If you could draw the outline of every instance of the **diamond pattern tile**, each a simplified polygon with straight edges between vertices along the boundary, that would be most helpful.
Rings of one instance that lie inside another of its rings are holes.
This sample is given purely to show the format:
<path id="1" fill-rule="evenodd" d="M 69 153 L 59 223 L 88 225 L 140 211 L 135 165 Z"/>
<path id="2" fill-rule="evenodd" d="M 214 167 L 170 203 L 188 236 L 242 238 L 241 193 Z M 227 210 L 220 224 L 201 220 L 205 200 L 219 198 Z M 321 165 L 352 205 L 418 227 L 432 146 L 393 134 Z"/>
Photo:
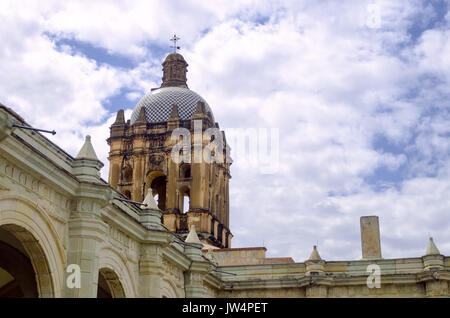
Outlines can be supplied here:
<path id="1" fill-rule="evenodd" d="M 137 104 L 134 109 L 131 118 L 131 125 L 137 120 L 141 108 L 144 107 L 147 121 L 152 123 L 163 122 L 168 120 L 174 103 L 177 104 L 179 115 L 182 120 L 186 120 L 190 118 L 195 111 L 198 101 L 204 102 L 206 107 L 206 112 L 210 112 L 213 117 L 212 112 L 209 106 L 203 98 L 193 91 L 185 88 L 173 87 L 165 87 L 150 92 L 143 97 Z M 213 121 L 214 123 L 214 118 L 212 117 Z"/>

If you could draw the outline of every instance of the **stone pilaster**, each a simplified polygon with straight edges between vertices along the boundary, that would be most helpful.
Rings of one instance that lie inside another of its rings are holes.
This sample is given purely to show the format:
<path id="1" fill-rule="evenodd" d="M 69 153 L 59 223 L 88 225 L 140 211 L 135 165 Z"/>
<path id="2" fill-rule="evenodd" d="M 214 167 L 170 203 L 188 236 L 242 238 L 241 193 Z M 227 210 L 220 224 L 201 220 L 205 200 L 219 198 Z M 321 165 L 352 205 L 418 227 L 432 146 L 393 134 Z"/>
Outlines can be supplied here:
<path id="1" fill-rule="evenodd" d="M 187 257 L 191 260 L 191 264 L 188 270 L 184 273 L 185 285 L 185 292 L 187 298 L 201 298 L 205 297 L 206 292 L 204 284 L 204 280 L 205 276 L 212 270 L 213 266 L 210 261 L 203 256 L 202 250 L 203 244 L 199 239 L 195 229 L 195 225 L 192 225 L 189 233 L 185 241 L 189 245 L 185 245 L 185 253 Z"/>
<path id="2" fill-rule="evenodd" d="M 150 189 L 147 194 L 143 203 L 148 204 L 142 211 L 140 217 L 141 224 L 147 228 L 150 233 L 145 242 L 141 244 L 141 253 L 139 263 L 139 297 L 161 298 L 161 284 L 164 273 L 163 260 L 163 250 L 173 241 L 173 236 L 164 229 L 161 222 L 161 218 L 162 212 L 157 208 Z"/>
<path id="3" fill-rule="evenodd" d="M 311 285 L 306 288 L 306 297 L 309 298 L 326 298 L 328 293 L 328 289 L 327 286 L 319 285 Z"/>
<path id="4" fill-rule="evenodd" d="M 68 265 L 75 264 L 79 266 L 81 271 L 81 283 L 80 288 L 68 288 L 66 283 L 65 290 L 66 297 L 94 298 L 97 297 L 99 266 L 99 256 L 100 246 L 107 232 L 107 226 L 100 218 L 100 213 L 101 205 L 95 199 L 89 198 L 78 198 L 73 201 L 74 206 L 69 222 Z"/>
<path id="5" fill-rule="evenodd" d="M 426 285 L 426 297 L 448 297 L 449 293 L 449 286 L 446 280 L 439 280 L 439 277 L 437 273 L 435 273 L 435 277 L 437 277 L 433 280 L 430 280 L 425 283 Z"/>
<path id="6" fill-rule="evenodd" d="M 191 209 L 198 209 L 203 208 L 202 203 L 202 191 L 201 186 L 202 175 L 201 166 L 203 162 L 203 135 L 202 120 L 196 119 L 194 115 L 191 121 L 192 125 L 194 128 L 193 132 L 193 136 L 191 140 L 192 144 L 192 156 L 191 171 L 192 179 L 190 193 L 190 205 Z"/>
<path id="7" fill-rule="evenodd" d="M 185 246 L 185 254 L 190 258 L 192 262 L 189 270 L 185 272 L 184 276 L 185 282 L 185 288 L 186 298 L 202 298 L 206 297 L 204 283 L 204 278 L 210 271 L 212 267 L 211 263 L 205 259 L 202 255 L 201 249 L 194 247 L 196 244 L 192 244 L 193 246 Z M 201 246 L 199 243 L 198 245 L 200 248 Z"/>
<path id="8" fill-rule="evenodd" d="M 141 245 L 141 250 L 139 264 L 139 297 L 161 298 L 161 284 L 164 270 L 163 263 L 163 250 L 168 247 L 173 240 L 173 235 L 165 231 L 149 230 L 147 238 Z M 155 224 L 152 220 L 151 224 Z"/>
<path id="9" fill-rule="evenodd" d="M 177 180 L 178 176 L 177 171 L 177 165 L 172 159 L 170 151 L 168 154 L 168 173 L 166 193 L 166 211 L 173 213 L 178 212 L 177 195 Z"/>
<path id="10" fill-rule="evenodd" d="M 139 297 L 146 298 L 161 298 L 161 285 L 163 274 L 163 256 L 162 258 L 163 249 L 161 245 L 155 244 L 142 244 L 141 249 L 141 257 L 139 263 Z"/>
<path id="11" fill-rule="evenodd" d="M 80 182 L 77 190 L 77 194 L 72 200 L 71 205 L 71 213 L 69 221 L 69 225 L 68 266 L 74 264 L 79 266 L 81 273 L 81 284 L 80 288 L 68 288 L 67 283 L 65 289 L 66 297 L 75 297 L 92 298 L 97 297 L 99 266 L 99 257 L 100 247 L 107 233 L 107 226 L 100 217 L 101 209 L 111 201 L 113 197 L 111 190 L 105 185 L 101 183 L 100 176 L 100 170 L 103 165 L 98 159 L 92 146 L 90 136 L 86 136 L 85 142 L 72 165 L 73 173 Z"/>

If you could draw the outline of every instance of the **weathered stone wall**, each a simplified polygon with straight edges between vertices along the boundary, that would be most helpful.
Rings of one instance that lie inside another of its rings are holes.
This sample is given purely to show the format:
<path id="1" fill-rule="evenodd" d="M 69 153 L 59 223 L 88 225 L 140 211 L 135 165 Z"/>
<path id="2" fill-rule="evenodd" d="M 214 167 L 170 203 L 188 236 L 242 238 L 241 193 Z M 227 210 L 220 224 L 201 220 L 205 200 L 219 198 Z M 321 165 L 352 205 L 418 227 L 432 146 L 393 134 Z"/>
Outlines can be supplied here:
<path id="1" fill-rule="evenodd" d="M 220 293 L 221 297 L 370 297 L 449 297 L 450 293 L 448 288 L 450 280 L 450 271 L 446 268 L 427 270 L 423 258 L 408 258 L 408 259 L 344 261 L 324 262 L 324 271 L 316 274 L 307 274 L 308 263 L 297 263 L 232 266 L 221 266 L 217 268 L 222 272 L 233 273 L 236 275 L 221 273 L 220 277 L 224 284 Z M 379 286 L 368 286 L 368 277 L 374 273 L 368 270 L 370 264 L 379 265 L 380 275 Z"/>

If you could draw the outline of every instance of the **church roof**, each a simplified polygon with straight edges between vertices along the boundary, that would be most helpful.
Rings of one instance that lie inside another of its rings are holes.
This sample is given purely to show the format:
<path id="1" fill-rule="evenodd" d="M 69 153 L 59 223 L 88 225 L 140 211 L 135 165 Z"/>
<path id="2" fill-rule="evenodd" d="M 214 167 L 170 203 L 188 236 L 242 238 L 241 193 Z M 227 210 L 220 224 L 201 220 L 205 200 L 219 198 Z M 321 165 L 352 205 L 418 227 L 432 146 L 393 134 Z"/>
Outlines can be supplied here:
<path id="1" fill-rule="evenodd" d="M 185 59 L 184 58 L 181 54 L 177 53 L 173 52 L 175 53 L 168 54 L 163 63 L 173 61 L 181 61 L 186 63 Z"/>
<path id="2" fill-rule="evenodd" d="M 131 125 L 137 120 L 141 108 L 145 109 L 146 120 L 151 123 L 164 122 L 168 120 L 172 111 L 173 105 L 176 104 L 178 108 L 178 113 L 181 120 L 188 120 L 194 113 L 197 106 L 197 102 L 202 101 L 205 105 L 205 113 L 211 117 L 212 122 L 214 122 L 214 118 L 211 109 L 204 99 L 195 92 L 189 89 L 180 87 L 163 87 L 149 92 L 139 101 L 135 107 L 131 116 Z"/>

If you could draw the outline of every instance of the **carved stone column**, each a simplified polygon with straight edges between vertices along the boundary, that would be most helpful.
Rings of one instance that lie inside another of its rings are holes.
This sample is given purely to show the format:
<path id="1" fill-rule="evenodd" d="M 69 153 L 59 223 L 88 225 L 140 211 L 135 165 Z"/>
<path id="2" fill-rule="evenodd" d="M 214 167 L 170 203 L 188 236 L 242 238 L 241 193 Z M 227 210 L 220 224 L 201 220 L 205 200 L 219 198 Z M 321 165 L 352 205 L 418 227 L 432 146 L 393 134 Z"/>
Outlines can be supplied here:
<path id="1" fill-rule="evenodd" d="M 97 297 L 99 268 L 99 257 L 100 247 L 106 235 L 107 230 L 107 226 L 100 217 L 101 209 L 111 201 L 113 197 L 111 189 L 100 181 L 100 169 L 103 165 L 98 159 L 93 148 L 90 140 L 90 136 L 86 136 L 85 142 L 72 165 L 72 173 L 79 181 L 79 185 L 76 196 L 71 200 L 71 213 L 68 226 L 69 227 L 68 262 L 68 266 L 74 264 L 79 266 L 81 273 L 81 284 L 80 288 L 69 288 L 66 282 L 65 289 L 66 297 L 75 297 L 92 298 Z"/>
<path id="2" fill-rule="evenodd" d="M 162 253 L 163 253 L 161 245 L 151 244 L 142 244 L 141 249 L 141 257 L 139 263 L 139 296 L 143 298 L 161 298 L 161 283 L 163 275 L 163 261 Z"/>
<path id="3" fill-rule="evenodd" d="M 141 250 L 139 264 L 139 297 L 152 298 L 161 298 L 161 284 L 164 273 L 163 260 L 163 254 L 164 248 L 168 247 L 173 240 L 173 235 L 167 232 L 161 225 L 161 211 L 157 209 L 150 190 L 149 190 L 144 202 L 149 206 L 142 210 L 141 219 L 141 223 L 148 229 L 148 235 L 144 242 L 141 245 Z"/>

